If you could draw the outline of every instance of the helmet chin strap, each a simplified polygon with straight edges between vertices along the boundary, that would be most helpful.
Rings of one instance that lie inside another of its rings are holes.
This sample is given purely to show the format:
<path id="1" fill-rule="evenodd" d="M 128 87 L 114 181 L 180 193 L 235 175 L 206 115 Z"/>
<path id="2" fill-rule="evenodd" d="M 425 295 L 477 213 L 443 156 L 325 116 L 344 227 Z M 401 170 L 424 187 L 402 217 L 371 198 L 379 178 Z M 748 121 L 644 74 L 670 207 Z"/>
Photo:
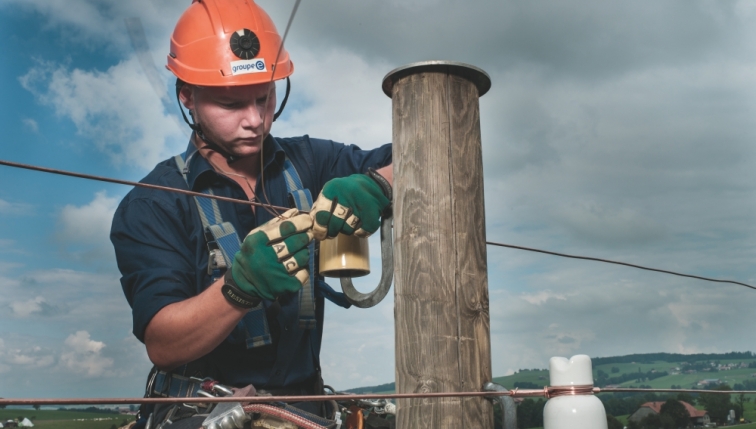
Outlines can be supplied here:
<path id="1" fill-rule="evenodd" d="M 274 114 L 273 119 L 274 123 L 276 121 L 283 111 L 289 98 L 291 86 L 290 83 L 290 79 L 288 76 L 286 79 L 286 88 L 285 95 L 277 112 Z"/>
<path id="2" fill-rule="evenodd" d="M 190 121 L 185 112 L 179 96 L 181 89 L 186 83 L 177 78 L 175 86 L 176 90 L 176 97 L 182 117 L 187 124 L 211 149 L 223 155 L 229 164 L 239 159 L 232 155 L 227 153 L 224 149 L 206 137 L 200 125 L 194 121 L 191 111 L 192 121 Z M 282 113 L 289 98 L 291 86 L 289 77 L 286 78 L 286 84 L 287 84 L 284 98 L 278 110 L 273 117 L 273 122 L 275 122 Z"/>

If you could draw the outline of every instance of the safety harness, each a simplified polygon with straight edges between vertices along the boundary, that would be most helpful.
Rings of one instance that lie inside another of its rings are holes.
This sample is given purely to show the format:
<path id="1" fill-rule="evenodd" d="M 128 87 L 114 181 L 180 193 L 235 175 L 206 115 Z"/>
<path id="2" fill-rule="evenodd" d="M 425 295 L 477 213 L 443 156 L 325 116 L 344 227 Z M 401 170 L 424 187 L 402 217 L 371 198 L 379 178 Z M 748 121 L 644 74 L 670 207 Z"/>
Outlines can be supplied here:
<path id="1" fill-rule="evenodd" d="M 194 197 L 199 212 L 208 249 L 208 273 L 215 282 L 231 267 L 235 255 L 241 248 L 241 240 L 232 223 L 223 221 L 217 200 L 208 198 Z M 309 261 L 310 281 L 303 286 L 298 293 L 299 311 L 299 325 L 301 329 L 316 329 L 316 291 L 325 298 L 338 305 L 346 308 L 350 306 L 343 293 L 337 292 L 323 281 L 317 279 L 315 268 L 315 242 L 309 244 L 310 257 Z M 263 300 L 258 306 L 251 309 L 239 323 L 239 327 L 245 334 L 244 340 L 248 349 L 268 345 L 272 342 Z M 313 203 L 312 193 L 305 188 L 296 169 L 290 159 L 285 157 L 283 172 L 290 201 L 301 211 L 309 211 Z M 188 151 L 174 157 L 179 170 L 189 186 L 188 176 L 191 159 L 198 151 Z M 200 192 L 214 196 L 213 190 L 208 188 Z"/>

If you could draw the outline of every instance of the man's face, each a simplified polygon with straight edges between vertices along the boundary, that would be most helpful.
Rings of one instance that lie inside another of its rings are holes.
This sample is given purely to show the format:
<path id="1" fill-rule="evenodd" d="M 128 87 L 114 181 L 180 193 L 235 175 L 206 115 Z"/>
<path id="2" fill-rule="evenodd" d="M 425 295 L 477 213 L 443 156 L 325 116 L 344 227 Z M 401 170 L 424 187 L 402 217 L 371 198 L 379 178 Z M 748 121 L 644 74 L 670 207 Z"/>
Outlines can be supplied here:
<path id="1" fill-rule="evenodd" d="M 269 134 L 273 119 L 276 104 L 275 83 L 254 85 L 230 87 L 196 87 L 185 84 L 180 93 L 181 102 L 193 112 L 194 120 L 200 124 L 206 137 L 234 157 L 247 157 L 260 153 L 262 139 Z"/>

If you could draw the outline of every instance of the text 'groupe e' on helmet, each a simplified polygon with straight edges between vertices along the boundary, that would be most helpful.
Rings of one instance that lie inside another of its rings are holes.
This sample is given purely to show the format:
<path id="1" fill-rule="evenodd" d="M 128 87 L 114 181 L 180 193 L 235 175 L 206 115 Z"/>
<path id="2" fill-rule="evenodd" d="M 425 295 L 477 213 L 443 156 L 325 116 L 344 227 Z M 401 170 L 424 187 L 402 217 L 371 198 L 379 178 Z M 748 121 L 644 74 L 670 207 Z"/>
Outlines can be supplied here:
<path id="1" fill-rule="evenodd" d="M 198 86 L 232 86 L 258 84 L 286 78 L 292 74 L 294 67 L 287 51 L 281 47 L 281 37 L 269 15 L 252 0 L 193 0 L 190 6 L 179 19 L 172 35 L 166 67 L 181 81 Z"/>

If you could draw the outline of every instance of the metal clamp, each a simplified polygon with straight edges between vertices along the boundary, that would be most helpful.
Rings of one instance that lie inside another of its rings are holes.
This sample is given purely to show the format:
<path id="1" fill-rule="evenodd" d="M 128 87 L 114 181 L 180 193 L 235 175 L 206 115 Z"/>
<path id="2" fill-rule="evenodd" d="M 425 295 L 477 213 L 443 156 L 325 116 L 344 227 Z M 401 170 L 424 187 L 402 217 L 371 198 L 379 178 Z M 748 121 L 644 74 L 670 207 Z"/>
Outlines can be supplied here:
<path id="1" fill-rule="evenodd" d="M 202 427 L 206 429 L 242 429 L 244 425 L 250 418 L 245 412 L 241 404 L 237 402 L 231 403 L 218 403 L 210 414 L 202 423 Z"/>
<path id="2" fill-rule="evenodd" d="M 392 223 L 393 217 L 391 211 L 383 214 L 381 225 L 381 242 L 382 272 L 378 287 L 371 292 L 366 294 L 357 291 L 349 277 L 341 277 L 341 286 L 347 300 L 353 305 L 360 308 L 369 308 L 375 306 L 384 299 L 390 289 L 393 278 L 394 267 L 393 262 Z"/>

